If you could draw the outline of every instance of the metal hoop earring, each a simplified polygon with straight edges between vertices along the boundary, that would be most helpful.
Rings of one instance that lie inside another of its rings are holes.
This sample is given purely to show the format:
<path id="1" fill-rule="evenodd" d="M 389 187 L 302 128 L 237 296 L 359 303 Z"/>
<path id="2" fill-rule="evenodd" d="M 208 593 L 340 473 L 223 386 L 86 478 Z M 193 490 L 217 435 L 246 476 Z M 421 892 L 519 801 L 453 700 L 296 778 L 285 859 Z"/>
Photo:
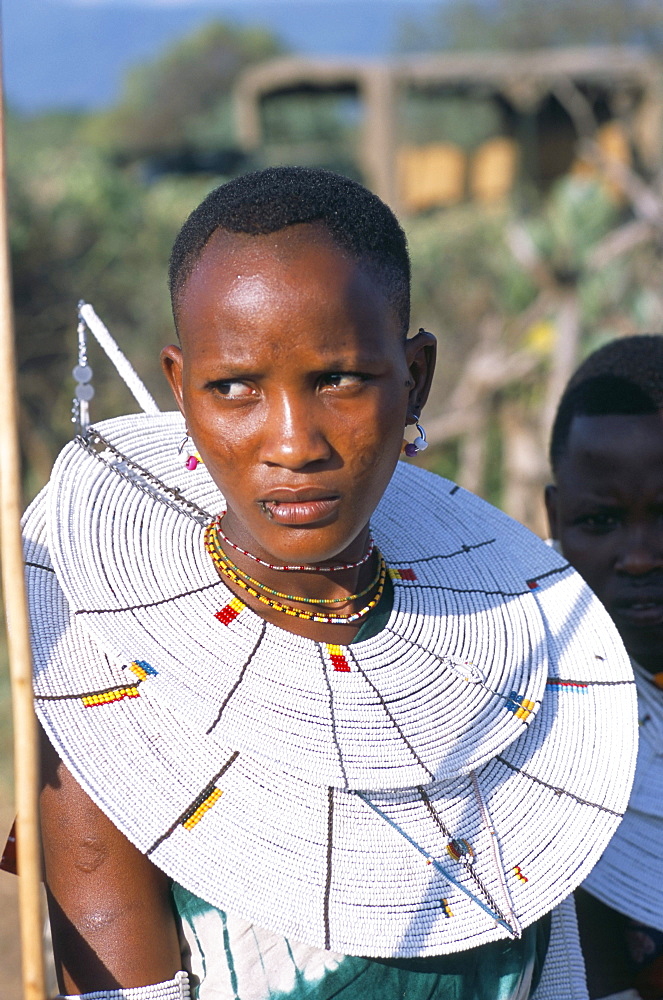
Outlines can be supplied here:
<path id="1" fill-rule="evenodd" d="M 406 443 L 403 450 L 405 455 L 408 457 L 414 457 L 420 452 L 424 451 L 428 446 L 428 444 L 425 430 L 421 424 L 417 421 L 415 425 L 419 433 L 412 443 Z"/>

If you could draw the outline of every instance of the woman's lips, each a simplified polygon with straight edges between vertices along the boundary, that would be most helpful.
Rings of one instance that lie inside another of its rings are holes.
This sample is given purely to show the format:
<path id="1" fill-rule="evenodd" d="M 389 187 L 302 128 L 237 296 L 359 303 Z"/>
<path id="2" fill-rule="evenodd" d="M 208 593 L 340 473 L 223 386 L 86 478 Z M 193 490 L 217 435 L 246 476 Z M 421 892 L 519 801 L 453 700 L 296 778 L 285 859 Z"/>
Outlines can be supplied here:
<path id="1" fill-rule="evenodd" d="M 326 497 L 324 498 L 307 500 L 303 499 L 287 500 L 262 500 L 260 505 L 270 519 L 284 525 L 311 525 L 326 522 L 337 512 L 340 501 L 339 497 Z"/>

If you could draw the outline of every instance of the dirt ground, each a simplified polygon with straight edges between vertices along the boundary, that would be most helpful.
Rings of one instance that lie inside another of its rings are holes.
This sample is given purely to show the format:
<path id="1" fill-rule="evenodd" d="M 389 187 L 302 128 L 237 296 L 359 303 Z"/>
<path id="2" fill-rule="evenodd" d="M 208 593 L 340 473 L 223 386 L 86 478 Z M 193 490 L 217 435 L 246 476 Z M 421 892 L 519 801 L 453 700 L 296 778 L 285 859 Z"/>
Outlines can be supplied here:
<path id="1" fill-rule="evenodd" d="M 18 893 L 17 878 L 0 870 L 0 955 L 3 985 L 3 992 L 6 991 L 6 1000 L 21 1000 L 20 959 L 20 946 L 18 930 Z M 12 809 L 4 804 L 0 809 L 0 838 L 4 844 L 12 822 Z"/>
<path id="2" fill-rule="evenodd" d="M 2 978 L 2 1000 L 23 1000 L 21 985 L 21 962 L 18 920 L 18 878 L 0 870 L 0 974 Z M 3 847 L 13 819 L 13 809 L 3 802 L 0 806 L 0 835 Z M 46 966 L 47 982 L 47 996 L 54 997 L 58 993 L 53 969 L 47 958 Z"/>
<path id="3" fill-rule="evenodd" d="M 3 988 L 6 992 L 6 1000 L 21 1000 L 20 969 L 20 949 L 18 933 L 18 915 L 16 878 L 4 872 L 0 872 L 0 951 L 2 970 Z"/>

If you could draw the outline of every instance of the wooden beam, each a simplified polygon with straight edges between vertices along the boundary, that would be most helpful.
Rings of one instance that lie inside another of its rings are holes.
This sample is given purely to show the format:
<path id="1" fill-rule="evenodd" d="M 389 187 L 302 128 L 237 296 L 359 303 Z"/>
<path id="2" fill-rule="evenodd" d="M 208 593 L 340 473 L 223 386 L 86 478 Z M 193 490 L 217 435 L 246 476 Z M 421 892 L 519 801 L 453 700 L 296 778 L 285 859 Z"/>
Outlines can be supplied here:
<path id="1" fill-rule="evenodd" d="M 20 524 L 21 510 L 21 468 L 18 435 L 18 398 L 14 339 L 7 212 L 4 101 L 0 57 L 0 368 L 4 388 L 0 396 L 0 540 L 5 611 L 8 628 L 8 645 L 13 708 L 17 851 L 19 878 L 19 918 L 22 952 L 23 1000 L 45 1000 L 43 950 L 43 920 L 41 908 L 41 859 L 38 812 L 39 757 L 36 720 L 33 707 L 31 651 Z"/>

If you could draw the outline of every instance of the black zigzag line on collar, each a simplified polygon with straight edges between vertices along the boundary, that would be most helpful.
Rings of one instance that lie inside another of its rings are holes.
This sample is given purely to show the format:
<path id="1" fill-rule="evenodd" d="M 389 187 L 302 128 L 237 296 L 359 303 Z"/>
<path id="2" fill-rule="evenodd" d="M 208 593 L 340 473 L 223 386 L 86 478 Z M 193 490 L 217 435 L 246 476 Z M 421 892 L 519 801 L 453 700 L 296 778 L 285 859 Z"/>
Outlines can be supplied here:
<path id="1" fill-rule="evenodd" d="M 79 609 L 74 612 L 75 615 L 90 614 L 107 614 L 118 613 L 141 610 L 169 603 L 184 597 L 192 596 L 223 584 L 222 580 L 214 582 L 189 591 L 183 592 L 155 601 L 137 605 L 114 608 Z"/>
<path id="2" fill-rule="evenodd" d="M 497 539 L 493 538 L 467 545 L 465 543 L 459 550 L 448 553 L 441 553 L 425 557 L 416 558 L 407 560 L 408 565 L 420 564 L 442 559 L 450 559 L 467 553 L 473 550 L 495 543 Z"/>

